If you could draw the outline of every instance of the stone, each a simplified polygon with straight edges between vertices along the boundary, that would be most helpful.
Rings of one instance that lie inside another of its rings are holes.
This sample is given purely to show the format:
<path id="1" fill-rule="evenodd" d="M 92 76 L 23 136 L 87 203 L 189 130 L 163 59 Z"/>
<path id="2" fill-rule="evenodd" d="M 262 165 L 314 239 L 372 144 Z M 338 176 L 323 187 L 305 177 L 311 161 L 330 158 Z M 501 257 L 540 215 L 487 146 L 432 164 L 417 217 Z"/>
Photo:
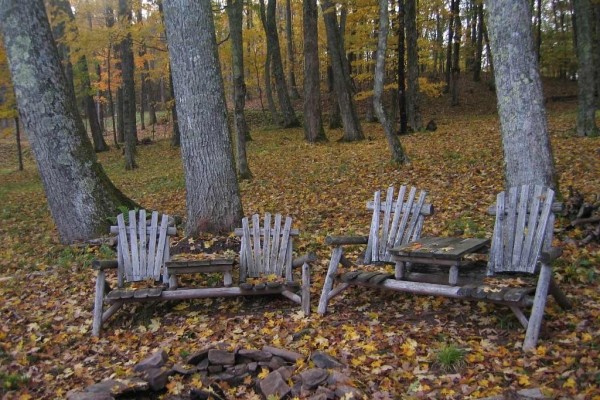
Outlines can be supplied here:
<path id="1" fill-rule="evenodd" d="M 209 350 L 213 349 L 211 348 L 213 347 L 208 347 L 204 349 L 203 349 L 192 354 L 187 358 L 186 363 L 192 365 L 197 365 L 205 359 L 207 358 Z"/>
<path id="2" fill-rule="evenodd" d="M 163 368 L 152 368 L 145 371 L 143 379 L 147 381 L 150 387 L 154 391 L 159 391 L 165 388 L 169 377 L 175 372 L 171 369 Z"/>
<path id="3" fill-rule="evenodd" d="M 198 371 L 198 367 L 193 365 L 176 363 L 172 368 L 173 371 L 181 375 L 189 375 L 194 373 Z"/>
<path id="4" fill-rule="evenodd" d="M 531 400 L 543 399 L 547 399 L 550 397 L 545 396 L 539 388 L 527 388 L 529 389 L 524 389 L 517 391 L 517 395 L 524 399 Z"/>
<path id="5" fill-rule="evenodd" d="M 224 368 L 223 367 L 222 365 L 210 365 L 209 364 L 208 369 L 209 374 L 213 374 L 222 372 Z"/>
<path id="6" fill-rule="evenodd" d="M 318 351 L 311 355 L 311 359 L 316 367 L 326 369 L 340 368 L 343 367 L 343 364 L 333 357 L 323 352 Z"/>
<path id="7" fill-rule="evenodd" d="M 328 396 L 322 393 L 318 393 L 320 394 L 315 394 L 307 399 L 310 400 L 328 400 Z"/>
<path id="8" fill-rule="evenodd" d="M 115 396 L 122 394 L 127 388 L 125 384 L 117 380 L 110 379 L 88 386 L 85 390 L 86 392 L 95 393 L 108 393 Z"/>
<path id="9" fill-rule="evenodd" d="M 364 395 L 361 390 L 352 386 L 345 385 L 341 385 L 335 388 L 335 395 L 341 398 L 345 398 L 343 397 L 346 396 L 346 398 L 356 399 L 360 399 L 364 398 Z"/>
<path id="10" fill-rule="evenodd" d="M 291 396 L 294 397 L 299 397 L 301 393 L 302 389 L 302 383 L 300 379 L 298 379 L 298 380 L 294 382 L 294 384 L 291 389 Z"/>
<path id="11" fill-rule="evenodd" d="M 332 371 L 328 379 L 328 384 L 331 385 L 351 385 L 351 379 L 346 375 L 338 371 Z"/>
<path id="12" fill-rule="evenodd" d="M 235 376 L 238 376 L 243 375 L 248 373 L 248 365 L 246 364 L 240 364 L 230 367 L 228 367 L 225 371 Z"/>
<path id="13" fill-rule="evenodd" d="M 330 374 L 326 370 L 319 368 L 313 368 L 303 372 L 300 374 L 302 381 L 302 385 L 308 389 L 311 390 L 315 388 L 321 384 L 326 381 Z"/>
<path id="14" fill-rule="evenodd" d="M 168 358 L 168 356 L 165 350 L 161 349 L 143 360 L 134 367 L 134 371 L 138 372 L 142 372 L 147 370 L 151 368 L 159 368 L 163 366 L 166 362 Z"/>
<path id="15" fill-rule="evenodd" d="M 258 384 L 261 392 L 266 398 L 273 398 L 280 399 L 288 395 L 291 389 L 283 379 L 278 372 L 274 371 L 267 375 L 264 379 L 260 380 Z"/>
<path id="16" fill-rule="evenodd" d="M 315 390 L 315 395 L 322 395 L 326 396 L 324 398 L 328 400 L 331 400 L 335 398 L 335 392 L 327 387 L 325 386 L 320 386 Z"/>
<path id="17" fill-rule="evenodd" d="M 197 369 L 200 371 L 205 371 L 207 370 L 209 366 L 209 362 L 208 358 L 205 358 L 197 364 Z"/>
<path id="18" fill-rule="evenodd" d="M 113 400 L 115 399 L 110 393 L 104 392 L 74 392 L 67 394 L 67 400 Z"/>
<path id="19" fill-rule="evenodd" d="M 271 359 L 266 365 L 269 369 L 273 371 L 278 369 L 286 364 L 286 361 L 282 358 L 278 356 L 273 356 Z"/>
<path id="20" fill-rule="evenodd" d="M 299 353 L 283 349 L 273 347 L 269 346 L 264 346 L 262 350 L 270 353 L 274 355 L 274 356 L 278 356 L 286 360 L 294 363 L 299 360 L 305 358 L 305 356 Z"/>
<path id="21" fill-rule="evenodd" d="M 208 353 L 208 359 L 211 364 L 218 365 L 231 365 L 235 364 L 235 353 L 224 350 L 216 349 L 211 349 Z"/>
<path id="22" fill-rule="evenodd" d="M 268 361 L 272 358 L 272 354 L 268 352 L 262 350 L 252 349 L 242 349 L 238 351 L 238 355 L 241 356 L 246 357 L 252 360 L 257 361 Z"/>
<path id="23" fill-rule="evenodd" d="M 276 370 L 282 377 L 286 381 L 292 377 L 292 375 L 296 368 L 293 366 L 282 366 Z"/>
<path id="24" fill-rule="evenodd" d="M 256 372 L 258 368 L 258 363 L 256 362 L 252 362 L 248 364 L 248 368 L 249 372 Z"/>

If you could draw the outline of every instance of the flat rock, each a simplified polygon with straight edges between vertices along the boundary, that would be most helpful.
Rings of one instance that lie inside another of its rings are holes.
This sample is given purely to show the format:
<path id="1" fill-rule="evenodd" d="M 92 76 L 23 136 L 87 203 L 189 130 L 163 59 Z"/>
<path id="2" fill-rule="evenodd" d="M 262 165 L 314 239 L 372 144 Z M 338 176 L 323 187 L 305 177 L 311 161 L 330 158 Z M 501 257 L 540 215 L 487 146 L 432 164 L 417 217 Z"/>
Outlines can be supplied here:
<path id="1" fill-rule="evenodd" d="M 302 385 L 308 389 L 311 390 L 315 388 L 321 384 L 326 381 L 329 376 L 328 371 L 320 368 L 313 368 L 303 372 L 300 374 L 302 381 Z"/>
<path id="2" fill-rule="evenodd" d="M 173 371 L 181 375 L 189 375 L 194 373 L 198 371 L 198 367 L 193 365 L 189 365 L 187 364 L 185 365 L 180 363 L 176 363 L 172 368 Z"/>
<path id="3" fill-rule="evenodd" d="M 165 388 L 169 377 L 175 372 L 171 369 L 163 368 L 152 368 L 145 371 L 144 376 L 144 380 L 146 380 L 153 391 L 159 391 Z"/>
<path id="4" fill-rule="evenodd" d="M 273 398 L 280 399 L 286 396 L 292 390 L 277 371 L 272 372 L 263 379 L 259 381 L 259 387 L 261 392 L 265 397 L 270 399 Z"/>
<path id="5" fill-rule="evenodd" d="M 110 393 L 104 392 L 74 392 L 67 394 L 67 400 L 113 400 L 115 399 Z"/>
<path id="6" fill-rule="evenodd" d="M 526 389 L 518 390 L 517 395 L 521 398 L 529 400 L 530 399 L 534 400 L 541 399 L 549 399 L 549 397 L 545 396 L 541 391 L 539 388 L 530 388 Z"/>
<path id="7" fill-rule="evenodd" d="M 209 350 L 213 349 L 213 347 L 208 347 L 206 348 L 196 352 L 189 355 L 186 361 L 187 364 L 193 365 L 197 365 L 202 361 L 207 358 Z"/>
<path id="8" fill-rule="evenodd" d="M 311 355 L 311 359 L 314 363 L 316 367 L 326 369 L 339 368 L 344 367 L 342 363 L 333 357 L 326 353 L 318 351 Z"/>
<path id="9" fill-rule="evenodd" d="M 200 371 L 205 371 L 207 370 L 209 366 L 209 362 L 208 358 L 205 358 L 197 364 L 197 369 Z"/>
<path id="10" fill-rule="evenodd" d="M 316 395 L 322 395 L 326 396 L 324 398 L 328 400 L 333 400 L 335 397 L 335 392 L 327 387 L 325 386 L 321 386 L 316 389 L 315 394 Z"/>
<path id="11" fill-rule="evenodd" d="M 270 353 L 266 351 L 255 349 L 242 349 L 238 351 L 238 355 L 241 356 L 246 357 L 252 360 L 257 361 L 266 361 L 270 360 L 273 355 Z"/>
<path id="12" fill-rule="evenodd" d="M 106 380 L 92 385 L 87 387 L 84 391 L 91 393 L 107 393 L 113 396 L 117 396 L 123 394 L 127 389 L 127 385 L 118 380 L 114 380 L 110 379 L 111 380 Z"/>
<path id="13" fill-rule="evenodd" d="M 251 372 L 256 372 L 258 368 L 258 363 L 256 362 L 252 362 L 248 364 L 248 370 Z"/>
<path id="14" fill-rule="evenodd" d="M 143 360 L 134 367 L 134 371 L 138 372 L 142 372 L 147 370 L 151 368 L 159 368 L 163 366 L 166 362 L 168 358 L 168 356 L 165 350 L 161 349 Z"/>
<path id="15" fill-rule="evenodd" d="M 279 356 L 287 361 L 294 362 L 294 363 L 299 360 L 305 358 L 305 356 L 299 353 L 287 350 L 269 346 L 264 346 L 262 350 L 270 353 L 275 356 Z"/>
<path id="16" fill-rule="evenodd" d="M 208 351 L 208 359 L 211 364 L 218 365 L 231 365 L 235 364 L 235 353 L 224 350 L 216 349 L 212 349 Z"/>
<path id="17" fill-rule="evenodd" d="M 335 390 L 336 397 L 337 396 L 341 398 L 362 399 L 364 396 L 363 392 L 357 388 L 356 388 L 352 386 L 344 385 L 339 385 Z"/>
<path id="18" fill-rule="evenodd" d="M 282 366 L 275 371 L 278 372 L 279 372 L 283 379 L 287 381 L 287 380 L 291 378 L 296 368 L 293 366 Z"/>
<path id="19" fill-rule="evenodd" d="M 331 385 L 351 385 L 351 379 L 346 375 L 338 371 L 332 371 L 328 379 L 328 384 Z"/>

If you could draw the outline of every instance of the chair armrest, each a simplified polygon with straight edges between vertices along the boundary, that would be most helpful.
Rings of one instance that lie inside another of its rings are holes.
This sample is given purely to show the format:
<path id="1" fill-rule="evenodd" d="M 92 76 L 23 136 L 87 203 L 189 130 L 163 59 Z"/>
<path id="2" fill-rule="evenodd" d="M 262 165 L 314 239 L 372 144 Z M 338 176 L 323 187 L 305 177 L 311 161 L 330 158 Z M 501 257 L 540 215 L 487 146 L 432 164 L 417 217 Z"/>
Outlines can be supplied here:
<path id="1" fill-rule="evenodd" d="M 324 242 L 328 245 L 360 245 L 368 243 L 368 236 L 327 236 Z"/>
<path id="2" fill-rule="evenodd" d="M 562 248 L 552 247 L 547 251 L 541 252 L 540 257 L 540 261 L 545 264 L 549 264 L 562 255 L 563 251 Z"/>
<path id="3" fill-rule="evenodd" d="M 309 264 L 314 262 L 318 259 L 315 252 L 310 252 L 308 253 L 303 255 L 296 258 L 292 261 L 292 267 L 294 268 L 301 267 L 304 263 L 308 263 Z"/>
<path id="4" fill-rule="evenodd" d="M 102 271 L 108 269 L 114 269 L 118 268 L 118 261 L 116 260 L 93 260 L 92 263 L 92 268 L 96 270 Z"/>

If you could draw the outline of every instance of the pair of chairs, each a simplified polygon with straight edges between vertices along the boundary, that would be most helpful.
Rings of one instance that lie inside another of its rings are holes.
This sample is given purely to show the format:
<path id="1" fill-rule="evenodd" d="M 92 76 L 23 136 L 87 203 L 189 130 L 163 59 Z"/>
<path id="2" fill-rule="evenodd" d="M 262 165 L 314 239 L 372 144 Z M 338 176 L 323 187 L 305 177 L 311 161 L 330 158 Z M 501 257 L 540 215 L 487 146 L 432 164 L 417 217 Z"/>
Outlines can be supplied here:
<path id="1" fill-rule="evenodd" d="M 111 232 L 118 234 L 118 260 L 93 262 L 94 268 L 98 269 L 93 326 L 93 335 L 99 335 L 102 323 L 109 318 L 126 302 L 269 294 L 280 294 L 301 305 L 306 315 L 310 313 L 310 286 L 309 263 L 315 260 L 314 253 L 292 260 L 293 238 L 300 233 L 291 227 L 292 219 L 276 214 L 272 223 L 270 214 L 265 215 L 262 226 L 258 215 L 242 219 L 242 227 L 234 232 L 241 237 L 238 286 L 232 286 L 233 260 L 215 260 L 184 262 L 170 262 L 168 237 L 176 233 L 167 216 L 162 216 L 160 227 L 156 211 L 147 222 L 145 210 L 136 213 L 130 210 L 127 224 L 123 214 L 118 217 L 118 225 L 111 228 Z M 474 281 L 452 291 L 452 297 L 504 304 L 510 308 L 527 331 L 523 347 L 529 349 L 537 344 L 547 297 L 549 290 L 564 309 L 571 306 L 552 278 L 551 262 L 561 254 L 559 250 L 551 248 L 554 216 L 561 204 L 554 203 L 554 193 L 550 188 L 523 186 L 498 194 L 495 206 L 489 210 L 496 218 L 486 275 L 508 272 L 539 274 L 537 286 L 533 291 L 520 291 L 518 296 L 481 296 L 482 291 Z M 366 205 L 373 213 L 369 237 L 328 237 L 326 243 L 334 246 L 317 311 L 324 315 L 331 299 L 348 288 L 355 285 L 434 295 L 444 295 L 437 284 L 419 281 L 403 284 L 405 280 L 411 280 L 410 274 L 398 275 L 370 272 L 363 275 L 344 254 L 344 245 L 367 245 L 361 264 L 395 263 L 389 249 L 420 239 L 425 217 L 433 213 L 433 207 L 425 202 L 426 192 L 402 186 L 396 196 L 394 188 L 389 188 L 383 202 L 380 191 L 375 192 L 374 200 Z M 183 273 L 223 272 L 223 288 L 178 288 L 177 277 Z M 123 288 L 125 281 L 133 282 L 147 280 L 162 280 L 164 286 L 129 290 Z M 117 268 L 117 289 L 107 292 L 105 269 Z M 339 265 L 354 270 L 353 277 L 365 275 L 368 279 L 344 279 L 349 275 L 338 273 Z M 528 319 L 524 312 L 528 307 L 533 308 Z M 254 279 L 266 276 L 271 277 L 264 282 Z M 301 274 L 294 274 L 294 269 L 301 266 Z M 110 306 L 104 311 L 104 303 Z"/>

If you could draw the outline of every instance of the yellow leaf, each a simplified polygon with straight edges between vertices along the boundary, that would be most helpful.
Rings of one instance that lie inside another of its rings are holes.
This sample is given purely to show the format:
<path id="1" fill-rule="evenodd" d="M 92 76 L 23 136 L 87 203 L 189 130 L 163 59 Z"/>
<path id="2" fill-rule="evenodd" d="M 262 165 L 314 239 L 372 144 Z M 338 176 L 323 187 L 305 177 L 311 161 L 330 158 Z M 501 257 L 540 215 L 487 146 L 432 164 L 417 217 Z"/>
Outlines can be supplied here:
<path id="1" fill-rule="evenodd" d="M 261 379 L 262 379 L 266 378 L 269 374 L 270 373 L 269 369 L 263 368 L 262 368 L 260 373 L 258 374 L 258 378 Z"/>
<path id="2" fill-rule="evenodd" d="M 564 388 L 575 389 L 576 387 L 576 381 L 571 377 L 569 378 L 568 378 L 566 382 L 561 386 Z"/>
<path id="3" fill-rule="evenodd" d="M 518 377 L 518 381 L 519 385 L 523 386 L 527 386 L 530 385 L 530 381 L 529 376 L 525 375 L 521 375 Z"/>

